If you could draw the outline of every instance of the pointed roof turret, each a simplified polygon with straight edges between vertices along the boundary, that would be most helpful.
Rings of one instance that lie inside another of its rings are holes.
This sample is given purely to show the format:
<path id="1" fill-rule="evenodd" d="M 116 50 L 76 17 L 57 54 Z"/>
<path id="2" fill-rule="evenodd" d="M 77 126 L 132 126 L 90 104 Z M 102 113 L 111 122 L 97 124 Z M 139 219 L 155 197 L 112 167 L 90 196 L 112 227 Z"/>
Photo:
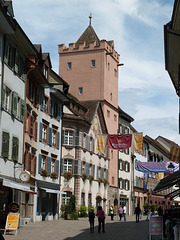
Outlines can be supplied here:
<path id="1" fill-rule="evenodd" d="M 100 42 L 100 41 L 96 33 L 91 25 L 91 21 L 92 15 L 91 13 L 89 17 L 90 19 L 89 25 L 84 32 L 77 41 L 76 43 L 76 47 L 78 47 L 80 43 L 84 43 L 85 41 L 85 46 L 88 46 L 90 42 L 96 41 L 96 45 L 98 46 Z"/>

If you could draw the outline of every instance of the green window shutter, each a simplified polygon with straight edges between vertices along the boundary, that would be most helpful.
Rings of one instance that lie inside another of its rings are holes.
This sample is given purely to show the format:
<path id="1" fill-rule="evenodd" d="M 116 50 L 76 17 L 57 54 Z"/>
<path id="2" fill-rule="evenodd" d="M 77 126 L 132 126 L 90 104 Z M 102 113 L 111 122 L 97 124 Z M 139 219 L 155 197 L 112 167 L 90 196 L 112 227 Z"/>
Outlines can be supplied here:
<path id="1" fill-rule="evenodd" d="M 41 168 L 42 156 L 43 155 L 39 154 L 38 167 L 38 171 L 39 175 L 41 172 Z"/>
<path id="2" fill-rule="evenodd" d="M 25 102 L 22 98 L 21 101 L 21 112 L 20 119 L 23 123 L 24 121 L 24 116 L 25 106 Z"/>
<path id="3" fill-rule="evenodd" d="M 17 50 L 15 50 L 15 62 L 14 69 L 15 73 L 17 73 L 18 75 L 19 69 L 19 55 Z"/>
<path id="4" fill-rule="evenodd" d="M 5 109 L 5 105 L 6 93 L 6 86 L 7 85 L 3 84 L 3 94 L 2 105 L 3 109 Z"/>
<path id="5" fill-rule="evenodd" d="M 64 174 L 64 159 L 61 159 L 61 170 L 60 168 L 61 174 Z"/>
<path id="6" fill-rule="evenodd" d="M 59 177 L 59 160 L 56 160 L 56 172 L 58 175 Z"/>
<path id="7" fill-rule="evenodd" d="M 2 132 L 2 155 L 3 157 L 8 158 L 9 152 L 9 133 L 5 132 Z"/>
<path id="8" fill-rule="evenodd" d="M 49 157 L 47 157 L 47 167 L 48 175 L 51 175 L 51 158 Z"/>
<path id="9" fill-rule="evenodd" d="M 19 143 L 19 139 L 15 137 L 13 137 L 12 142 L 12 160 L 17 161 L 18 159 L 18 155 Z"/>
<path id="10" fill-rule="evenodd" d="M 93 165 L 93 177 L 95 177 L 95 165 Z"/>
<path id="11" fill-rule="evenodd" d="M 87 150 L 91 151 L 90 150 L 90 137 L 91 136 L 87 135 Z"/>
<path id="12" fill-rule="evenodd" d="M 73 173 L 74 175 L 78 175 L 78 170 L 79 160 L 78 159 L 74 159 L 73 162 L 73 171 L 74 169 Z"/>
<path id="13" fill-rule="evenodd" d="M 11 111 L 12 115 L 17 116 L 17 110 L 18 98 L 18 94 L 17 93 L 13 91 L 12 94 L 12 106 Z"/>
<path id="14" fill-rule="evenodd" d="M 5 48 L 4 61 L 7 65 L 8 63 L 8 42 L 6 40 L 5 46 Z"/>
<path id="15" fill-rule="evenodd" d="M 79 136 L 80 134 L 78 129 L 76 129 L 75 134 L 75 146 L 79 146 Z"/>

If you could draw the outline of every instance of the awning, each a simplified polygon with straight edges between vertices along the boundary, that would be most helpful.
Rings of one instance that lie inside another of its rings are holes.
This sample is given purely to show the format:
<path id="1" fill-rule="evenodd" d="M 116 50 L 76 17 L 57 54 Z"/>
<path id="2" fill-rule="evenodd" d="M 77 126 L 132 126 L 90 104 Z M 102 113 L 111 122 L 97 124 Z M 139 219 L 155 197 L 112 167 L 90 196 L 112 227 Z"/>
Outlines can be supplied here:
<path id="1" fill-rule="evenodd" d="M 174 191 L 166 195 L 165 194 L 165 198 L 168 198 L 169 197 L 171 201 L 174 197 L 179 196 L 180 192 L 180 189 L 178 189 Z"/>
<path id="2" fill-rule="evenodd" d="M 66 194 L 66 192 L 64 192 L 57 190 L 46 188 L 41 187 L 39 188 L 49 193 L 63 194 Z"/>
<path id="3" fill-rule="evenodd" d="M 25 183 L 20 183 L 6 179 L 3 179 L 3 186 L 4 186 L 20 190 L 25 192 L 37 194 L 35 192 L 31 191 L 30 187 L 26 185 L 23 184 Z"/>
<path id="4" fill-rule="evenodd" d="M 178 183 L 180 183 L 180 171 L 178 171 L 162 179 L 158 184 L 153 191 L 155 194 L 155 192 L 159 192 L 163 190 L 167 189 L 173 186 Z"/>

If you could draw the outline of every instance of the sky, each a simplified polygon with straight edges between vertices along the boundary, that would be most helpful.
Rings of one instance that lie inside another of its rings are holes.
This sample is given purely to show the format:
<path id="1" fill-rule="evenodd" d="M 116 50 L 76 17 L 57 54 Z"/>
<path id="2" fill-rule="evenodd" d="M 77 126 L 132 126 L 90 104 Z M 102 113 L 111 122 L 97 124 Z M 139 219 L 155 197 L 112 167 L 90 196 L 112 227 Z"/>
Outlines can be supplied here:
<path id="1" fill-rule="evenodd" d="M 51 59 L 53 69 L 58 73 L 58 45 L 63 43 L 68 47 L 69 43 L 75 43 L 89 25 L 89 16 L 92 12 L 92 26 L 100 39 L 110 40 L 114 40 L 115 49 L 120 55 L 120 61 L 124 66 L 119 67 L 119 85 L 118 89 L 119 103 L 120 108 L 133 118 L 132 126 L 138 131 L 155 139 L 159 135 L 174 141 L 180 145 L 180 137 L 178 133 L 179 122 L 178 118 L 179 112 L 179 100 L 167 71 L 165 69 L 164 46 L 164 25 L 168 23 L 171 19 L 173 10 L 174 0 L 105 0 L 101 1 L 93 0 L 88 1 L 86 0 L 55 0 L 51 1 L 47 0 L 13 0 L 14 16 L 33 44 L 42 44 L 42 48 L 43 52 L 49 52 Z"/>

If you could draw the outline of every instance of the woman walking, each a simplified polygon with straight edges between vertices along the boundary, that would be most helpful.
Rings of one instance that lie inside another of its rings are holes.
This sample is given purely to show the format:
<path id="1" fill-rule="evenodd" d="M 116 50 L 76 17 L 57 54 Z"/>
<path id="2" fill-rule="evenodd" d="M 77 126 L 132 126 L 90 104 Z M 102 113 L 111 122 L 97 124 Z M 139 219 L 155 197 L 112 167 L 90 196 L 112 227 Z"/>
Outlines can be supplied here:
<path id="1" fill-rule="evenodd" d="M 123 211 L 123 210 L 120 204 L 118 211 L 120 220 L 121 222 Z"/>

